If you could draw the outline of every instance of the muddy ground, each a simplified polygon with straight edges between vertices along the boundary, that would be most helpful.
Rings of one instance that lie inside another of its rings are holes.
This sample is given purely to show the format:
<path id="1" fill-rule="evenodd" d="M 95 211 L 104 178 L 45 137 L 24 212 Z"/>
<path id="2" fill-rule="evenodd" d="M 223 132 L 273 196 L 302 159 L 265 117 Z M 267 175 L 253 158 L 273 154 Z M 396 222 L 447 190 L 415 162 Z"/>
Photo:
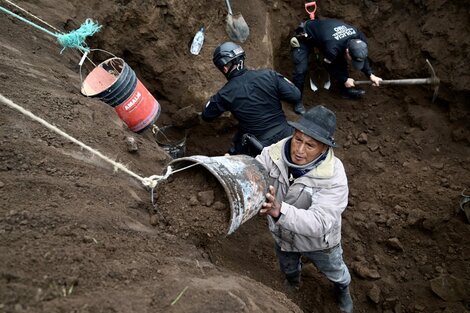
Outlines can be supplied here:
<path id="1" fill-rule="evenodd" d="M 264 217 L 256 216 L 241 226 L 234 234 L 196 241 L 185 232 L 174 231 L 168 221 L 188 226 L 187 215 L 161 211 L 167 218 L 155 219 L 150 193 L 139 178 L 163 174 L 171 158 L 155 141 L 151 130 L 138 134 L 131 132 L 107 103 L 80 95 L 80 55 L 75 49 L 62 52 L 54 37 L 0 11 L 0 94 L 127 168 L 135 175 L 115 170 L 112 165 L 0 101 L 0 312 L 336 312 L 331 285 L 310 263 L 304 268 L 302 289 L 294 294 L 284 289 Z M 318 1 L 318 16 L 339 18 L 359 27 L 369 37 L 371 62 L 376 74 L 385 79 L 429 77 L 425 59 L 429 59 L 441 81 L 438 97 L 432 104 L 432 86 L 406 86 L 367 88 L 367 95 L 359 101 L 345 100 L 325 90 L 305 92 L 305 106 L 323 103 L 336 112 L 338 120 L 337 142 L 342 146 L 335 151 L 344 162 L 350 185 L 349 205 L 344 214 L 343 240 L 344 256 L 354 278 L 351 286 L 356 312 L 470 312 L 470 225 L 458 207 L 462 191 L 470 191 L 469 55 L 470 51 L 468 1 L 333 1 Z M 224 78 L 211 63 L 212 50 L 227 38 L 224 28 L 225 2 L 193 0 L 141 1 L 75 1 L 38 0 L 15 2 L 32 16 L 2 0 L 0 4 L 51 31 L 70 32 L 92 17 L 104 28 L 86 41 L 92 49 L 102 49 L 124 59 L 163 107 L 156 125 L 162 127 L 178 123 L 178 109 L 190 106 L 199 111 L 210 96 L 224 84 Z M 307 18 L 302 2 L 289 0 L 233 0 L 233 11 L 241 11 L 250 28 L 250 37 L 244 45 L 250 68 L 272 67 L 290 78 L 289 36 L 300 20 Z M 236 122 L 228 115 L 211 124 L 190 125 L 186 141 L 186 155 L 220 156 L 228 149 Z M 204 199 L 190 194 L 202 191 L 178 185 L 169 200 L 199 207 Z M 207 28 L 201 55 L 191 55 L 188 48 L 192 37 L 202 24 Z M 89 56 L 95 63 L 106 59 L 109 55 L 95 50 Z M 290 121 L 297 117 L 286 103 L 285 111 Z M 82 68 L 83 76 L 94 67 L 88 60 Z M 137 149 L 128 145 L 130 136 L 137 142 Z M 204 191 L 220 190 L 220 186 L 209 185 Z M 353 77 L 363 79 L 359 72 Z"/>

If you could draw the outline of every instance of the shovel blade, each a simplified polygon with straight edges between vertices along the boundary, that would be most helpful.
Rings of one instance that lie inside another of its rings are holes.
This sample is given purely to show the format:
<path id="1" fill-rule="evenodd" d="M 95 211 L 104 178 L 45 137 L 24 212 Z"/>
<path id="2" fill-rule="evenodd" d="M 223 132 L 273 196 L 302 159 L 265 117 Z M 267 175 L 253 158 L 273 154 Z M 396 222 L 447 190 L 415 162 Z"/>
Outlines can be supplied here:
<path id="1" fill-rule="evenodd" d="M 311 78 L 310 79 L 310 87 L 313 92 L 315 92 L 319 89 L 318 88 L 315 84 Z"/>
<path id="2" fill-rule="evenodd" d="M 249 35 L 249 28 L 242 15 L 238 13 L 234 15 L 228 14 L 226 18 L 226 31 L 232 41 L 238 41 L 242 43 L 245 42 Z"/>

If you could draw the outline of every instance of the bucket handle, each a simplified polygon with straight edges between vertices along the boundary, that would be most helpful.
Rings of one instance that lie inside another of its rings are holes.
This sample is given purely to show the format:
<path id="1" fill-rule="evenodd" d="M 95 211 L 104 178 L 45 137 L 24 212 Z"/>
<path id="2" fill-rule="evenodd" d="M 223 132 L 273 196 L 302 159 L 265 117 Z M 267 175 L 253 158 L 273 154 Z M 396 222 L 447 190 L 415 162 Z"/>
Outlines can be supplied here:
<path id="1" fill-rule="evenodd" d="M 99 51 L 104 52 L 114 57 L 116 57 L 117 56 L 108 51 L 102 49 L 94 48 L 96 49 L 91 49 L 88 51 L 84 52 L 84 53 L 79 63 L 79 67 L 80 85 L 80 90 L 82 87 L 83 83 L 82 70 L 82 66 L 85 60 L 86 59 L 87 59 L 92 63 L 95 68 L 96 66 L 96 64 L 88 57 L 89 53 L 93 52 L 94 51 Z"/>

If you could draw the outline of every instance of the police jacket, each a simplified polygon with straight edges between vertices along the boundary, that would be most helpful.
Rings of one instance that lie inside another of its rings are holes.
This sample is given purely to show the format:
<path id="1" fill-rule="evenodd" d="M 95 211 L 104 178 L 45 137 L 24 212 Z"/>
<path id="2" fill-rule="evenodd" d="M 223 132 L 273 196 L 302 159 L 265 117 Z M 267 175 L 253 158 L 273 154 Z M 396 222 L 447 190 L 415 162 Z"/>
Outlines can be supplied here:
<path id="1" fill-rule="evenodd" d="M 359 39 L 367 43 L 367 39 L 364 34 L 354 27 L 336 19 L 324 19 L 320 20 L 316 19 L 306 21 L 303 26 L 306 34 L 307 34 L 306 41 L 309 46 L 317 47 L 326 59 L 332 63 L 329 70 L 332 75 L 341 82 L 345 82 L 348 77 L 344 77 L 345 71 L 337 70 L 335 66 L 346 66 L 347 62 L 345 58 L 345 53 L 349 39 Z M 372 71 L 367 58 L 361 71 L 369 78 L 372 73 Z"/>
<path id="2" fill-rule="evenodd" d="M 294 104 L 301 101 L 300 91 L 287 79 L 280 74 L 272 70 L 267 69 L 255 70 L 242 69 L 230 76 L 228 82 L 214 95 L 210 99 L 203 110 L 201 118 L 205 121 L 211 121 L 219 116 L 226 111 L 230 111 L 239 123 L 239 133 L 249 133 L 255 135 L 258 139 L 262 140 L 264 134 L 274 128 L 281 126 L 289 127 L 287 123 L 286 117 L 282 109 L 281 100 Z"/>
<path id="3" fill-rule="evenodd" d="M 327 156 L 319 165 L 306 174 L 297 178 L 290 184 L 288 177 L 288 170 L 283 156 L 284 145 L 288 143 L 289 137 L 269 147 L 264 148 L 261 154 L 255 157 L 269 173 L 270 185 L 273 185 L 276 191 L 276 198 L 281 204 L 281 215 L 277 221 L 268 215 L 269 226 L 274 239 L 283 251 L 298 252 L 320 251 L 331 248 L 340 243 L 341 237 L 342 214 L 348 204 L 348 186 L 347 177 L 342 162 L 334 156 L 333 149 L 329 149 Z"/>

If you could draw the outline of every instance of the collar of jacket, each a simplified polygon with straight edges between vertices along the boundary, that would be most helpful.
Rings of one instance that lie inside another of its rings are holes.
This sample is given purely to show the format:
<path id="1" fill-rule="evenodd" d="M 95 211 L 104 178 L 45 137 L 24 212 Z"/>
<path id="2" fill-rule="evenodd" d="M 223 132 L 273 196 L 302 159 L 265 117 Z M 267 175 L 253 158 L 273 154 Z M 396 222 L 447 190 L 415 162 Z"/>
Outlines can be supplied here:
<path id="1" fill-rule="evenodd" d="M 236 77 L 241 75 L 245 73 L 247 70 L 248 69 L 244 68 L 240 70 L 235 70 L 231 72 L 228 76 L 228 80 L 229 80 Z"/>
<path id="2" fill-rule="evenodd" d="M 304 175 L 303 177 L 326 178 L 331 178 L 334 174 L 334 154 L 333 149 L 329 149 L 329 151 L 325 159 L 316 167 L 311 171 Z M 274 163 L 280 168 L 282 174 L 287 182 L 287 166 L 282 157 L 282 152 L 286 143 L 290 137 L 284 139 L 273 145 L 269 149 L 269 154 Z"/>

